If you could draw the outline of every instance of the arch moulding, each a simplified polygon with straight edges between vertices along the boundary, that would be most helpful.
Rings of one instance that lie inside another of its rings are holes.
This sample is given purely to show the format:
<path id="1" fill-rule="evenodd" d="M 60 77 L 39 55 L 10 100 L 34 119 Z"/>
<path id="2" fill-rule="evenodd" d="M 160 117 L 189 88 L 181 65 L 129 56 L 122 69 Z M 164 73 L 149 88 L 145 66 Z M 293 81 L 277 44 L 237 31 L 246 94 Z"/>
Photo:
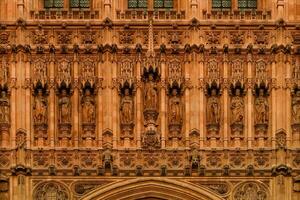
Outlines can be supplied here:
<path id="1" fill-rule="evenodd" d="M 150 177 L 148 178 L 137 178 L 101 186 L 85 195 L 81 200 L 140 200 L 149 198 L 167 200 L 171 199 L 174 200 L 186 200 L 184 199 L 193 200 L 223 200 L 223 199 L 209 190 L 198 186 L 196 186 L 191 183 L 180 182 L 172 179 Z"/>

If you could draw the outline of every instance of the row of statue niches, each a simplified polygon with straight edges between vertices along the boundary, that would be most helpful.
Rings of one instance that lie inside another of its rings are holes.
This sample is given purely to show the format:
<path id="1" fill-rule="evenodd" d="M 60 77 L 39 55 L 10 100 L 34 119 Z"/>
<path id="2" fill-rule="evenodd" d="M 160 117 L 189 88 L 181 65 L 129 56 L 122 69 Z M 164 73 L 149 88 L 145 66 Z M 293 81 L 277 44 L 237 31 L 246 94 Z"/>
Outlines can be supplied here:
<path id="1" fill-rule="evenodd" d="M 133 122 L 134 110 L 134 90 L 132 86 L 128 85 L 120 89 L 120 113 L 121 123 L 128 124 Z M 184 108 L 183 106 L 182 89 L 179 85 L 170 88 L 169 94 L 168 113 L 170 122 L 182 122 Z M 33 115 L 34 122 L 37 123 L 46 124 L 48 120 L 48 96 L 47 91 L 43 88 L 37 88 L 34 92 Z M 220 89 L 216 87 L 207 88 L 207 100 L 206 104 L 207 110 L 207 123 L 214 124 L 220 123 L 221 114 Z M 245 90 L 241 87 L 237 87 L 231 91 L 232 96 L 230 100 L 231 118 L 232 123 L 242 124 L 244 120 L 245 110 L 245 97 L 244 99 Z M 94 123 L 96 116 L 96 107 L 95 92 L 92 87 L 87 87 L 82 91 L 81 104 L 82 121 L 85 123 Z M 268 93 L 266 88 L 258 88 L 254 104 L 255 110 L 255 120 L 256 124 L 260 124 L 268 123 L 269 115 L 269 110 Z M 71 89 L 63 86 L 59 91 L 58 107 L 59 121 L 61 123 L 70 123 L 72 116 Z M 157 85 L 155 82 L 149 81 L 144 85 L 144 96 L 143 100 L 145 109 L 159 109 L 159 97 Z M 10 119 L 10 109 L 9 90 L 4 88 L 5 89 L 1 89 L 0 106 L 0 123 L 9 123 Z M 292 113 L 292 123 L 300 123 L 300 90 L 295 89 L 292 95 L 291 109 Z"/>

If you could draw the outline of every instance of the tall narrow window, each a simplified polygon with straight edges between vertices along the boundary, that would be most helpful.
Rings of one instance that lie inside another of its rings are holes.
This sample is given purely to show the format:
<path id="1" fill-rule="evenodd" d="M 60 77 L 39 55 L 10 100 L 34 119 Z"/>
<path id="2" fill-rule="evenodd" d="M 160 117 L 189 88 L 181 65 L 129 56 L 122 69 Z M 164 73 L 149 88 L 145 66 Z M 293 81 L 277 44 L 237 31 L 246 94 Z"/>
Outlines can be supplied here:
<path id="1" fill-rule="evenodd" d="M 240 9 L 256 9 L 257 7 L 257 0 L 239 0 L 238 3 L 239 10 Z"/>
<path id="2" fill-rule="evenodd" d="M 89 8 L 90 6 L 90 1 L 88 0 L 71 0 L 70 3 L 70 7 L 73 8 Z"/>
<path id="3" fill-rule="evenodd" d="M 231 9 L 231 0 L 212 0 L 212 9 L 224 10 L 228 10 Z"/>
<path id="4" fill-rule="evenodd" d="M 173 8 L 173 0 L 154 0 L 154 8 Z"/>
<path id="5" fill-rule="evenodd" d="M 64 4 L 64 1 L 62 0 L 44 0 L 44 7 L 47 8 L 63 8 Z"/>
<path id="6" fill-rule="evenodd" d="M 128 8 L 147 8 L 147 4 L 148 4 L 147 0 L 128 0 Z"/>

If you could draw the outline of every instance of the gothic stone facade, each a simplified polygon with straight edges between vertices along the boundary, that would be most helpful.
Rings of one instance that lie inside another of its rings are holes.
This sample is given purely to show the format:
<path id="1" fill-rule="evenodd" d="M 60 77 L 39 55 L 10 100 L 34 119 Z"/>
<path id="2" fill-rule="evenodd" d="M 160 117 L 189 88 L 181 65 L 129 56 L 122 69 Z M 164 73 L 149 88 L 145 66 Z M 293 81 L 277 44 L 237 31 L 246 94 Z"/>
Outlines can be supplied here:
<path id="1" fill-rule="evenodd" d="M 239 9 L 239 0 L 233 0 L 230 9 L 216 9 L 210 0 L 174 0 L 171 8 L 153 9 L 153 0 L 145 1 L 148 8 L 128 8 L 128 0 L 89 0 L 86 8 L 70 10 L 70 1 L 63 1 L 62 8 L 45 8 L 43 0 L 0 0 L 0 193 L 0 199 L 8 200 L 51 199 L 150 199 L 269 200 L 300 200 L 300 0 L 258 0 L 256 10 Z"/>

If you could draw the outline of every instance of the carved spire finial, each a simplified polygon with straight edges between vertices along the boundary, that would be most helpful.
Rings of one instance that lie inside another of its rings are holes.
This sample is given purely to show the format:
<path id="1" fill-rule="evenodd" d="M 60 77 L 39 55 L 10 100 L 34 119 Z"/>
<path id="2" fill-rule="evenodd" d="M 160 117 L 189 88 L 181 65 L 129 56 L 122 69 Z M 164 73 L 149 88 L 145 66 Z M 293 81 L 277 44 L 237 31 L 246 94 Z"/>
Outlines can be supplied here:
<path id="1" fill-rule="evenodd" d="M 150 57 L 155 57 L 154 46 L 154 42 L 153 27 L 153 19 L 150 19 L 149 21 L 148 40 L 148 50 L 147 55 L 148 59 Z"/>

